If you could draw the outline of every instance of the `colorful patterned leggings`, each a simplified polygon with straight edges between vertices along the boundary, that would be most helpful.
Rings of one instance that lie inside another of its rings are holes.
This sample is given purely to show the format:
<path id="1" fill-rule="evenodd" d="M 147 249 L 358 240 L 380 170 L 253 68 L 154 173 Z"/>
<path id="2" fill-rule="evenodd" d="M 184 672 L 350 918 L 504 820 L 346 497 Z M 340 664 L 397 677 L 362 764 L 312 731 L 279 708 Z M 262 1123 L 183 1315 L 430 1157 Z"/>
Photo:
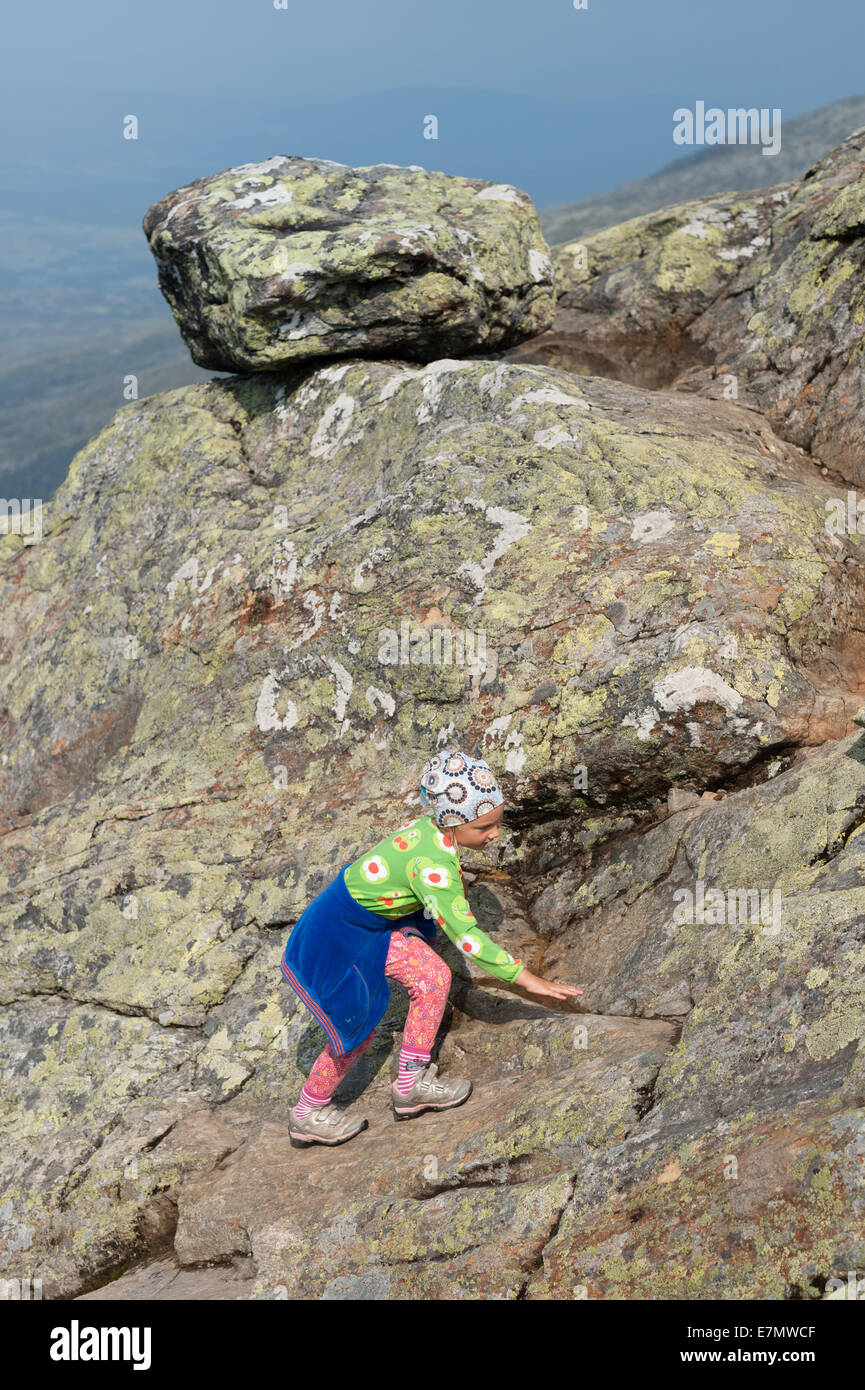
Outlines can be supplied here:
<path id="1" fill-rule="evenodd" d="M 413 928 L 405 928 L 392 931 L 384 975 L 403 984 L 411 999 L 403 1035 L 403 1047 L 428 1054 L 431 1050 L 443 1015 L 452 977 L 450 969 L 442 959 Z M 305 1092 L 318 1098 L 330 1097 L 355 1063 L 371 1043 L 374 1031 L 344 1057 L 335 1057 L 329 1042 L 316 1060 L 304 1086 Z"/>

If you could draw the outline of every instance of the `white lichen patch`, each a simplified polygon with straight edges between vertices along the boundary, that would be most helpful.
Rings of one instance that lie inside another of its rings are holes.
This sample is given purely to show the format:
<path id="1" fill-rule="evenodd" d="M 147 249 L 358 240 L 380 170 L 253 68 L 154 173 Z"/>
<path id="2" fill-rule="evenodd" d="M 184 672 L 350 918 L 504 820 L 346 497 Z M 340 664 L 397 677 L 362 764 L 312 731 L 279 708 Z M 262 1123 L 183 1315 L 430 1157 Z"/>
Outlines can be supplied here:
<path id="1" fill-rule="evenodd" d="M 651 733 L 658 721 L 657 712 L 650 707 L 646 707 L 639 714 L 629 713 L 621 721 L 623 727 L 632 727 L 636 730 L 639 741 L 645 741 L 650 737 Z"/>
<path id="2" fill-rule="evenodd" d="M 367 556 L 354 567 L 353 576 L 353 586 L 357 589 L 361 589 L 367 577 L 367 572 L 383 561 L 389 558 L 392 552 L 390 548 L 385 546 L 373 546 Z"/>
<path id="3" fill-rule="evenodd" d="M 474 370 L 472 364 L 452 359 L 440 359 L 424 367 L 420 374 L 423 379 L 423 399 L 417 409 L 416 414 L 417 423 L 422 424 L 433 419 L 441 400 L 446 377 L 453 372 Z"/>
<path id="4" fill-rule="evenodd" d="M 537 283 L 552 283 L 554 276 L 554 267 L 549 257 L 536 249 L 530 249 L 529 254 L 529 269 L 533 279 Z"/>
<path id="5" fill-rule="evenodd" d="M 284 156 L 275 156 L 263 161 L 253 162 L 236 166 L 234 172 L 258 176 L 268 176 L 283 168 L 286 162 Z M 241 185 L 235 184 L 236 189 Z M 253 180 L 244 180 L 245 183 Z"/>
<path id="6" fill-rule="evenodd" d="M 506 735 L 514 716 L 507 714 L 499 717 L 493 720 L 489 726 L 485 729 L 482 738 L 482 743 L 484 747 L 490 746 Z"/>
<path id="7" fill-rule="evenodd" d="M 306 314 L 298 310 L 290 314 L 280 327 L 279 332 L 280 337 L 289 340 L 298 340 L 311 336 L 321 336 L 329 333 L 330 329 L 326 322 L 314 314 Z"/>
<path id="8" fill-rule="evenodd" d="M 749 243 L 742 246 L 720 249 L 717 253 L 720 259 L 731 260 L 742 258 L 749 258 L 756 254 L 757 250 L 767 244 L 767 239 L 761 235 L 757 235 Z"/>
<path id="9" fill-rule="evenodd" d="M 398 239 L 402 249 L 414 252 L 428 249 L 436 244 L 438 238 L 435 228 L 428 224 L 418 223 L 395 228 L 394 233 Z"/>
<path id="10" fill-rule="evenodd" d="M 293 261 L 280 267 L 278 273 L 282 279 L 292 282 L 293 292 L 296 297 L 306 300 L 315 298 L 322 288 L 322 281 L 327 277 L 321 267 L 317 267 L 302 261 Z M 299 282 L 312 281 L 302 291 L 299 287 Z M 288 253 L 284 248 L 280 248 L 283 252 L 283 256 L 286 261 Z"/>
<path id="11" fill-rule="evenodd" d="M 515 730 L 507 734 L 503 747 L 507 750 L 505 762 L 506 771 L 520 774 L 527 760 L 527 753 L 523 746 L 523 736 Z"/>
<path id="12" fill-rule="evenodd" d="M 512 373 L 512 369 L 508 365 L 503 363 L 484 375 L 478 382 L 478 390 L 482 393 L 494 397 L 498 395 L 504 387 L 508 378 Z"/>
<path id="13" fill-rule="evenodd" d="M 349 427 L 356 404 L 355 398 L 343 392 L 324 412 L 310 444 L 310 455 L 330 459 L 334 456 Z"/>
<path id="14" fill-rule="evenodd" d="M 291 594 L 296 578 L 298 563 L 295 544 L 290 539 L 283 539 L 275 548 L 269 571 L 270 583 L 277 599 L 285 599 Z"/>
<path id="15" fill-rule="evenodd" d="M 274 400 L 274 412 L 278 419 L 283 423 L 291 419 L 293 413 L 285 403 L 285 386 L 280 386 L 277 391 Z"/>
<path id="16" fill-rule="evenodd" d="M 686 667 L 663 678 L 653 686 L 653 699 L 660 709 L 669 714 L 682 710 L 690 711 L 697 703 L 714 703 L 722 706 L 729 715 L 735 713 L 743 703 L 743 697 L 716 672 L 704 667 Z"/>
<path id="17" fill-rule="evenodd" d="M 641 543 L 651 542 L 659 539 L 668 534 L 675 529 L 676 522 L 674 516 L 666 510 L 655 510 L 635 516 L 630 538 Z"/>
<path id="18" fill-rule="evenodd" d="M 704 240 L 708 237 L 708 230 L 705 221 L 695 218 L 688 223 L 682 226 L 680 230 L 682 234 L 692 235 Z"/>
<path id="19" fill-rule="evenodd" d="M 457 575 L 463 575 L 474 583 L 478 590 L 474 602 L 478 602 L 485 589 L 486 577 L 495 564 L 508 549 L 524 537 L 532 527 L 528 519 L 513 511 L 489 505 L 479 498 L 465 498 L 466 505 L 483 511 L 488 521 L 500 528 L 500 532 L 493 544 L 486 552 L 480 562 L 466 561 L 458 568 Z"/>
<path id="20" fill-rule="evenodd" d="M 653 705 L 646 706 L 642 711 L 629 713 L 622 721 L 623 726 L 634 727 L 641 742 L 647 740 L 663 714 L 692 710 L 699 703 L 712 703 L 722 706 L 728 716 L 733 716 L 743 703 L 743 697 L 717 673 L 705 667 L 691 666 L 670 674 L 654 684 L 652 692 Z M 699 725 L 688 723 L 692 746 L 699 746 Z M 671 726 L 662 726 L 669 732 L 674 732 Z M 733 721 L 743 724 L 747 721 Z"/>
<path id="21" fill-rule="evenodd" d="M 574 426 L 569 421 L 568 425 L 557 425 L 551 428 L 537 431 L 533 436 L 533 442 L 548 450 L 562 445 L 583 444 L 579 437 L 574 432 Z"/>
<path id="22" fill-rule="evenodd" d="M 290 203 L 293 198 L 292 192 L 279 183 L 261 191 L 248 193 L 245 197 L 230 200 L 234 208 L 246 210 L 256 207 L 268 208 Z"/>
<path id="23" fill-rule="evenodd" d="M 182 200 L 176 205 L 166 217 L 165 222 L 166 227 L 171 221 L 182 209 L 187 207 L 192 204 L 204 201 L 206 195 L 198 195 Z M 166 269 L 174 269 L 176 275 L 176 268 L 166 266 Z"/>
<path id="24" fill-rule="evenodd" d="M 502 184 L 495 184 L 477 192 L 478 199 L 483 200 L 521 204 L 525 201 L 524 196 L 515 187 Z"/>
<path id="25" fill-rule="evenodd" d="M 348 702 L 353 690 L 353 680 L 350 674 L 342 664 L 333 658 L 325 658 L 325 663 L 333 674 L 335 683 L 335 692 L 334 710 L 335 716 L 341 727 L 340 731 L 344 732 L 348 726 L 348 721 L 344 718 Z"/>
<path id="26" fill-rule="evenodd" d="M 350 362 L 323 368 L 316 373 L 315 380 L 326 383 L 337 383 L 341 382 L 350 369 L 352 364 Z"/>
<path id="27" fill-rule="evenodd" d="M 521 394 L 513 399 L 507 407 L 509 415 L 523 404 L 540 405 L 547 404 L 573 406 L 582 409 L 586 409 L 586 401 L 553 387 L 543 387 Z"/>
<path id="28" fill-rule="evenodd" d="M 280 676 L 271 668 L 265 678 L 257 701 L 255 715 L 258 728 L 264 733 L 279 729 L 286 730 L 293 728 L 298 723 L 298 712 L 295 703 L 289 699 L 286 705 L 286 713 L 280 717 L 277 708 L 277 702 L 281 693 Z"/>
<path id="29" fill-rule="evenodd" d="M 400 388 L 411 380 L 420 375 L 420 369 L 407 368 L 397 372 L 386 380 L 378 396 L 379 403 L 383 403 L 391 398 Z"/>
<path id="30" fill-rule="evenodd" d="M 312 588 L 303 595 L 302 606 L 313 615 L 313 622 L 305 627 L 299 636 L 288 646 L 287 650 L 293 650 L 311 639 L 319 630 L 323 621 L 325 610 L 325 604 L 323 598 Z"/>
<path id="31" fill-rule="evenodd" d="M 395 698 L 390 694 L 370 685 L 366 690 L 365 695 L 366 699 L 373 711 L 379 708 L 383 710 L 388 717 L 392 718 L 395 712 Z"/>
<path id="32" fill-rule="evenodd" d="M 176 594 L 179 583 L 185 580 L 190 581 L 191 587 L 197 587 L 198 579 L 198 559 L 194 555 L 184 562 L 175 572 L 166 587 L 169 597 L 173 599 Z"/>

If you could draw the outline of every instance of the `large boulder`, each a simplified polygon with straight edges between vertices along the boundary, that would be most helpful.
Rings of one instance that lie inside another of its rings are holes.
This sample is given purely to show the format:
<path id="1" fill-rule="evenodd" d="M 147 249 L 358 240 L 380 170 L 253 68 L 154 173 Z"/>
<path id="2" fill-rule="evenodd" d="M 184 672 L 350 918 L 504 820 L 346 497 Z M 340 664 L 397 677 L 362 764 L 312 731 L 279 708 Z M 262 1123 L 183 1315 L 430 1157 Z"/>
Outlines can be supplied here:
<path id="1" fill-rule="evenodd" d="M 446 1191 L 405 1185 L 396 1204 L 388 1194 L 408 1151 L 374 1135 L 374 1196 L 349 1213 L 358 1230 L 425 1291 L 442 1287 L 447 1265 L 421 1267 L 443 1239 L 472 1291 L 513 1297 L 534 1270 L 586 1154 L 629 1139 L 686 1011 L 685 983 L 721 989 L 711 973 L 672 956 L 638 912 L 631 927 L 649 942 L 628 969 L 580 952 L 583 901 L 568 872 L 637 823 L 665 814 L 670 787 L 777 786 L 796 751 L 848 732 L 863 691 L 862 577 L 857 538 L 830 538 L 823 527 L 828 486 L 758 419 L 727 403 L 661 394 L 506 361 L 445 359 L 425 366 L 359 360 L 186 388 L 127 406 L 76 459 L 35 543 L 3 537 L 0 637 L 4 663 L 0 919 L 6 1115 L 0 1240 L 42 1270 L 53 1293 L 85 1289 L 143 1249 L 184 1260 L 254 1261 L 260 1296 L 297 1296 L 289 1274 L 297 1232 L 279 1226 L 298 1183 L 284 1135 L 285 1109 L 324 1037 L 280 980 L 278 961 L 290 924 L 337 867 L 417 806 L 417 768 L 432 749 L 454 739 L 485 753 L 508 786 L 516 835 L 474 888 L 487 927 L 532 959 L 574 937 L 560 968 L 585 971 L 588 1033 L 479 979 L 445 947 L 458 981 L 441 1054 L 452 1071 L 469 1064 L 479 1081 L 474 1121 L 434 1120 L 411 1133 L 421 1170 L 433 1134 Z M 398 1000 L 348 1090 L 386 1109 L 388 1060 L 403 1005 Z M 335 1233 L 314 1273 L 323 1297 L 365 1287 Z M 633 839 L 631 895 L 661 875 L 670 853 L 646 835 Z M 489 1181 L 508 1188 L 469 1239 L 482 1199 L 461 1189 Z M 702 1091 L 705 1050 L 684 1053 L 682 1091 Z M 322 1191 L 329 1224 L 347 1178 L 339 1166 Z M 248 1177 L 273 1161 L 273 1183 Z M 744 1003 L 754 1027 L 763 999 Z"/>
<path id="2" fill-rule="evenodd" d="M 313 785 L 328 808 L 414 796 L 417 759 L 453 734 L 489 751 L 522 800 L 559 804 L 570 815 L 607 802 L 638 807 L 680 781 L 723 786 L 793 747 L 845 733 L 865 687 L 861 537 L 831 537 L 824 528 L 830 488 L 760 423 L 729 405 L 653 393 L 511 363 L 440 361 L 425 366 L 355 361 L 292 378 L 269 376 L 187 388 L 130 405 L 77 457 L 38 547 L 9 536 L 8 596 L 0 616 L 9 666 L 2 781 L 7 802 L 41 839 L 52 821 L 36 814 L 74 793 L 76 810 L 95 795 L 96 818 L 118 792 L 93 781 L 102 767 L 124 766 L 124 805 L 209 804 L 201 788 L 220 787 L 209 813 L 247 836 L 225 804 L 257 787 L 293 816 Z M 372 762 L 387 770 L 374 787 L 367 778 Z M 62 584 L 63 615 L 53 611 Z"/>
<path id="3" fill-rule="evenodd" d="M 865 228 L 865 128 L 861 128 L 793 183 L 751 193 L 731 193 L 675 205 L 555 248 L 559 316 L 550 333 L 526 350 L 577 370 L 602 371 L 643 385 L 676 387 L 731 398 L 763 412 L 780 435 L 816 456 L 821 464 L 858 486 L 865 482 L 865 413 L 863 376 Z"/>
<path id="4" fill-rule="evenodd" d="M 159 268 L 159 282 L 197 364 L 227 371 L 271 370 L 308 358 L 392 354 L 421 361 L 515 342 L 548 328 L 554 314 L 553 269 L 534 206 L 526 194 L 510 186 L 390 164 L 356 168 L 320 159 L 278 157 L 228 170 L 173 192 L 149 209 L 143 225 Z"/>

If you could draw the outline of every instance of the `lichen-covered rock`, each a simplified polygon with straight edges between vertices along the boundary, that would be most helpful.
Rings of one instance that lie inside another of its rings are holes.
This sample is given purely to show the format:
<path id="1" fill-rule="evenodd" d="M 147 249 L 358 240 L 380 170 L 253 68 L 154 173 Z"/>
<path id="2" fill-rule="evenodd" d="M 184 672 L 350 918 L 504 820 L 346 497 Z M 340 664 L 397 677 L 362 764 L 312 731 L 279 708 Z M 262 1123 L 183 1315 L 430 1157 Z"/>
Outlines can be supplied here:
<path id="1" fill-rule="evenodd" d="M 865 483 L 865 423 L 863 349 L 865 314 L 862 271 L 865 264 L 865 127 L 809 169 L 800 181 L 757 192 L 724 195 L 665 208 L 554 249 L 560 314 L 550 333 L 524 350 L 560 365 L 599 371 L 644 385 L 675 386 L 738 401 L 764 413 L 778 433 L 854 484 Z"/>
<path id="2" fill-rule="evenodd" d="M 169 1240 L 177 1219 L 158 1196 L 184 1173 L 213 1162 L 213 1121 L 206 1138 L 198 1126 L 193 1142 L 181 1152 L 182 1118 L 187 1107 L 197 1035 L 189 1030 L 163 1028 L 147 1017 L 127 1016 L 66 998 L 24 998 L 0 1011 L 0 1049 L 5 1060 L 0 1120 L 4 1141 L 0 1194 L 0 1253 L 4 1278 L 39 1277 L 47 1298 L 77 1290 L 94 1275 L 117 1265 L 135 1246 L 144 1252 Z"/>
<path id="3" fill-rule="evenodd" d="M 759 1118 L 739 1113 L 719 1121 L 710 1131 L 659 1144 L 657 1135 L 636 1133 L 621 1144 L 591 1157 L 577 1175 L 573 1195 L 523 1292 L 526 1299 L 820 1300 L 830 1278 L 846 1289 L 865 1268 L 865 1201 L 861 1175 L 865 1154 L 861 1101 L 848 1106 L 804 1102 L 791 1111 L 780 1109 Z"/>
<path id="4" fill-rule="evenodd" d="M 551 941 L 543 959 L 545 970 L 586 981 L 583 1006 L 594 1011 L 688 1020 L 676 1066 L 670 1065 L 670 1118 L 691 1122 L 745 1101 L 757 1110 L 763 1097 L 782 1088 L 835 1087 L 837 1068 L 846 1075 L 852 1063 L 850 1048 L 865 1030 L 865 956 L 858 938 L 865 911 L 865 736 L 855 735 L 804 757 L 786 772 L 710 804 L 675 814 L 643 834 L 601 849 L 553 875 L 532 900 L 531 914 Z M 724 1045 L 734 1013 L 740 1040 L 748 1030 L 754 1067 L 737 1057 L 735 1077 L 720 1069 Z M 712 1054 L 713 1067 L 697 1076 L 697 1057 Z"/>
<path id="5" fill-rule="evenodd" d="M 738 292 L 753 275 L 753 267 L 769 240 L 774 219 L 791 198 L 789 188 L 781 186 L 752 193 L 718 195 L 708 200 L 695 199 L 640 216 L 552 249 L 556 270 L 557 313 L 553 327 L 538 338 L 511 350 L 514 360 L 540 360 L 584 373 L 602 375 L 656 389 L 670 385 L 693 365 L 713 360 L 689 335 L 689 329 L 709 307 L 735 284 Z"/>
<path id="6" fill-rule="evenodd" d="M 758 424 L 730 406 L 650 393 L 519 364 L 443 360 L 423 367 L 353 361 L 294 380 L 269 376 L 184 389 L 125 408 L 77 459 L 37 548 L 13 538 L 2 624 L 9 674 L 2 786 L 18 827 L 8 842 L 9 884 L 27 895 L 27 938 L 35 951 L 43 924 L 38 887 L 24 871 L 25 856 L 60 833 L 68 861 L 90 860 L 119 835 L 131 852 L 132 877 L 120 866 L 80 922 L 75 976 L 62 953 L 46 953 L 48 975 L 78 992 L 91 977 L 79 945 L 111 939 L 111 960 L 95 966 L 111 994 L 134 948 L 141 1006 L 195 1010 L 240 972 L 250 952 L 248 891 L 231 865 L 291 853 L 285 900 L 270 884 L 253 906 L 257 922 L 281 921 L 307 896 L 308 792 L 338 821 L 315 826 L 317 882 L 346 845 L 363 846 L 372 806 L 380 818 L 414 802 L 417 760 L 454 734 L 484 749 L 524 800 L 553 800 L 569 814 L 650 801 L 674 783 L 735 777 L 771 751 L 846 733 L 864 684 L 862 537 L 832 538 L 823 526 L 830 489 Z M 190 979 L 182 917 L 202 918 L 218 900 L 203 969 Z M 137 843 L 154 845 L 154 815 L 184 853 L 139 879 Z M 142 922 L 160 920 L 159 950 L 141 955 Z M 122 793 L 98 783 L 101 766 L 122 769 Z M 217 863 L 203 864 L 204 836 L 220 846 Z M 63 580 L 62 621 L 46 596 Z"/>
<path id="7" fill-rule="evenodd" d="M 395 1127 L 385 1096 L 374 1090 L 358 1101 L 358 1112 L 369 1115 L 370 1125 L 360 1142 L 333 1152 L 299 1154 L 291 1148 L 284 1123 L 263 1124 L 215 1171 L 187 1181 L 180 1192 L 175 1251 L 183 1266 L 251 1254 L 258 1265 L 258 1297 L 281 1285 L 289 1297 L 351 1297 L 330 1285 L 363 1274 L 383 1280 L 391 1297 L 419 1296 L 422 1287 L 441 1296 L 451 1281 L 452 1296 L 512 1296 L 521 1286 L 527 1255 L 544 1244 L 570 1191 L 569 1171 L 599 1147 L 623 1137 L 636 1122 L 641 1089 L 651 1084 L 670 1044 L 673 1029 L 665 1023 L 587 1017 L 576 1022 L 521 1005 L 527 1019 L 500 1020 L 498 1029 L 466 1021 L 448 1034 L 448 1050 L 441 1057 L 451 1073 L 471 1074 L 476 1089 L 469 1107 Z"/>
<path id="8" fill-rule="evenodd" d="M 683 1030 L 652 1087 L 651 1107 L 626 1141 L 587 1164 L 529 1297 L 571 1297 L 664 1298 L 819 1298 L 827 1279 L 865 1267 L 865 1200 L 861 1181 L 865 1139 L 865 737 L 858 735 L 820 750 L 776 778 L 694 811 L 677 814 L 636 843 L 606 853 L 570 894 L 570 916 L 560 916 L 543 966 L 552 975 L 586 982 L 585 1007 L 652 1017 L 682 1017 Z M 537 921 L 547 918 L 552 899 L 548 889 L 532 904 Z"/>
<path id="9" fill-rule="evenodd" d="M 778 875 L 805 874 L 802 912 L 816 905 L 802 856 L 853 850 L 855 779 L 835 774 L 793 795 L 796 749 L 846 734 L 864 688 L 860 539 L 829 537 L 823 524 L 828 487 L 759 421 L 726 403 L 660 394 L 506 361 L 445 359 L 423 367 L 363 360 L 196 386 L 128 405 L 78 457 L 47 515 L 39 544 L 5 536 L 0 584 L 3 761 L 0 773 L 0 1024 L 8 1041 L 0 1232 L 9 1276 L 37 1263 L 53 1296 L 83 1291 L 142 1252 L 239 1264 L 260 1297 L 304 1297 L 302 1257 L 320 1297 L 441 1295 L 450 1278 L 470 1296 L 514 1297 L 526 1289 L 587 1158 L 638 1138 L 657 1074 L 672 1066 L 691 1133 L 711 1120 L 711 1060 L 740 1114 L 751 1104 L 737 1069 L 760 1091 L 748 1048 L 771 1037 L 759 1021 L 765 997 L 797 1038 L 784 997 L 737 975 L 735 951 L 704 962 L 699 934 L 665 935 L 659 898 L 655 918 L 617 913 L 670 875 L 672 821 L 697 856 L 739 833 L 727 801 L 688 808 L 616 849 L 611 839 L 666 812 L 671 785 L 732 787 L 751 780 L 755 825 L 815 823 L 777 848 Z M 386 1100 L 402 995 L 343 1093 L 373 1107 L 376 1129 L 327 1160 L 313 1217 L 304 1161 L 287 1143 L 284 1113 L 324 1036 L 279 977 L 278 957 L 297 914 L 340 865 L 417 806 L 417 769 L 430 750 L 452 740 L 482 751 L 508 786 L 514 836 L 493 865 L 468 856 L 472 896 L 488 928 L 542 966 L 545 936 L 586 992 L 579 1018 L 525 1003 L 517 990 L 483 982 L 446 946 L 457 979 L 442 1041 L 442 1064 L 478 1080 L 471 1107 L 394 1130 Z M 832 1101 L 858 1074 L 849 1048 L 858 1036 L 854 1004 L 833 979 L 820 990 L 830 1017 L 804 1012 L 820 1084 L 781 1057 L 766 1068 L 791 1104 Z M 802 929 L 810 969 L 829 970 L 853 946 L 858 898 L 850 880 L 836 926 Z M 596 905 L 617 960 L 600 937 L 582 954 L 583 913 Z M 718 1035 L 720 1010 L 747 1010 L 731 1042 Z M 778 988 L 810 989 L 775 952 Z M 365 1196 L 344 1198 L 362 1170 Z"/>
<path id="10" fill-rule="evenodd" d="M 445 355 L 510 344 L 548 328 L 554 314 L 553 268 L 530 197 L 510 186 L 390 165 L 355 168 L 320 159 L 276 157 L 262 163 L 239 166 L 175 191 L 150 208 L 143 225 L 159 268 L 160 285 L 197 364 L 227 371 L 273 370 L 303 359 L 352 355 L 398 356 L 424 361 Z"/>

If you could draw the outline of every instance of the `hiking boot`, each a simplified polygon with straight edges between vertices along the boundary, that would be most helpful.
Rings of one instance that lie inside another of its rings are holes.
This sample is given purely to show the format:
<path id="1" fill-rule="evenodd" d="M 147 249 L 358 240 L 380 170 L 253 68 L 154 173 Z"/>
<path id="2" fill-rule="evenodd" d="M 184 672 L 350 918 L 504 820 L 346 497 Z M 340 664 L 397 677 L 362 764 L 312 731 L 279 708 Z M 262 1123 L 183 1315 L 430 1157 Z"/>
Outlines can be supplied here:
<path id="1" fill-rule="evenodd" d="M 443 1080 L 437 1077 L 437 1064 L 432 1063 L 418 1072 L 411 1091 L 405 1096 L 392 1084 L 392 1101 L 394 1117 L 399 1120 L 411 1117 L 429 1109 L 442 1110 L 462 1105 L 472 1093 L 472 1081 L 464 1079 Z"/>
<path id="2" fill-rule="evenodd" d="M 292 1146 L 296 1148 L 305 1148 L 316 1143 L 332 1146 L 348 1141 L 368 1126 L 368 1120 L 355 1118 L 331 1102 L 324 1106 L 313 1108 L 305 1118 L 297 1118 L 294 1108 L 289 1111 L 289 1133 Z"/>

